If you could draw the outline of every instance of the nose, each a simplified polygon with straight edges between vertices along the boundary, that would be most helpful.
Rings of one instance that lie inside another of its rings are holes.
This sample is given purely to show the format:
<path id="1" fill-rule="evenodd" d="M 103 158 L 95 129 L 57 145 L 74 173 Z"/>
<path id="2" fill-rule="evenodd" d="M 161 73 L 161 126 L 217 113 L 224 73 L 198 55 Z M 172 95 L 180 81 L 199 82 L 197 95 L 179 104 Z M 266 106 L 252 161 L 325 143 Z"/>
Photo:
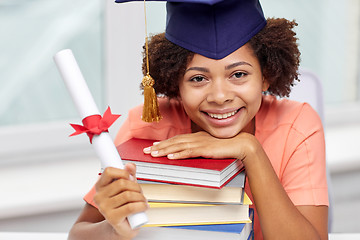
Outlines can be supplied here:
<path id="1" fill-rule="evenodd" d="M 218 80 L 212 82 L 210 88 L 209 86 L 209 91 L 207 97 L 207 101 L 210 102 L 217 103 L 215 104 L 221 105 L 232 100 L 234 97 L 234 95 L 233 90 L 229 84 L 227 84 L 225 80 Z"/>

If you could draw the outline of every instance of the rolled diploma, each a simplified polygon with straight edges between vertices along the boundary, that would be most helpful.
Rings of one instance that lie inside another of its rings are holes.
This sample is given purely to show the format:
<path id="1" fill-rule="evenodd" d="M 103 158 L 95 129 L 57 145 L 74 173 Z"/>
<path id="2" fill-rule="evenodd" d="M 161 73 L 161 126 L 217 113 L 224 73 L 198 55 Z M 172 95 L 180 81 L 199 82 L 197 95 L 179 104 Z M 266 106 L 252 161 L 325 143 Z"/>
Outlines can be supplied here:
<path id="1" fill-rule="evenodd" d="M 93 98 L 82 74 L 74 56 L 70 49 L 65 49 L 55 54 L 54 60 L 62 77 L 69 92 L 82 119 L 92 115 L 100 114 L 95 102 Z M 95 135 L 92 140 L 92 144 L 97 154 L 101 161 L 102 168 L 113 167 L 123 169 L 124 167 L 123 163 L 111 137 L 108 132 L 104 132 L 99 135 Z M 147 215 L 143 212 L 141 212 L 128 216 L 128 222 L 133 229 L 142 226 L 148 222 Z"/>

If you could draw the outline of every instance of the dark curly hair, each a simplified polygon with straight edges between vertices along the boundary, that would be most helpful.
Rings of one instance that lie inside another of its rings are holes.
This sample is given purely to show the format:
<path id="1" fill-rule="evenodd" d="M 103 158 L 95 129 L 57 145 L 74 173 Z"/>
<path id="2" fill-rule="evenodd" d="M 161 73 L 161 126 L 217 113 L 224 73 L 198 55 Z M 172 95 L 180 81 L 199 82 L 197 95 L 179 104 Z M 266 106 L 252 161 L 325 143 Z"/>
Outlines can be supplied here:
<path id="1" fill-rule="evenodd" d="M 250 45 L 252 48 L 260 63 L 264 78 L 267 80 L 270 85 L 268 91 L 269 94 L 276 95 L 281 97 L 285 96 L 289 96 L 294 80 L 298 80 L 298 69 L 300 62 L 300 53 L 297 42 L 296 34 L 292 29 L 298 24 L 294 21 L 289 21 L 282 18 L 273 19 L 275 18 L 267 19 L 267 25 L 249 41 Z"/>
<path id="2" fill-rule="evenodd" d="M 293 85 L 294 80 L 298 80 L 298 69 L 300 61 L 300 54 L 297 43 L 296 33 L 292 29 L 298 24 L 294 21 L 290 21 L 282 18 L 268 18 L 266 26 L 248 42 L 259 60 L 262 71 L 265 78 L 270 84 L 268 91 L 269 94 L 276 95 L 281 97 L 288 96 Z M 175 98 L 179 97 L 179 80 L 184 74 L 188 63 L 192 60 L 194 53 L 190 51 L 172 43 L 165 38 L 165 34 L 163 33 L 152 36 L 148 46 L 150 75 L 155 79 L 155 83 L 154 87 L 157 94 L 166 96 L 169 98 Z M 147 71 L 146 64 L 145 46 L 144 45 L 143 62 L 143 72 L 145 76 Z"/>

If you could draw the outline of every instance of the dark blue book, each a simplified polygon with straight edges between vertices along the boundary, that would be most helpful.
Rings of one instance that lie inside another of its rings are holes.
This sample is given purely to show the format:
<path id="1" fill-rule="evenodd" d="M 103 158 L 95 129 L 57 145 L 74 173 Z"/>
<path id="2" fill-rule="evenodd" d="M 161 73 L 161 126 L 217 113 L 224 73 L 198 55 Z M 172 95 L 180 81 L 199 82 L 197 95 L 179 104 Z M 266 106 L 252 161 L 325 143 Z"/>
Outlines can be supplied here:
<path id="1" fill-rule="evenodd" d="M 237 233 L 239 234 L 243 232 L 246 226 L 247 225 L 251 225 L 251 223 L 235 223 L 231 224 L 221 224 L 201 225 L 194 225 L 174 226 L 167 226 L 165 227 L 172 228 L 185 229 L 194 230 L 211 231 L 222 232 L 226 232 Z M 251 231 L 251 226 L 250 229 Z"/>
<path id="2" fill-rule="evenodd" d="M 222 224 L 200 225 L 195 225 L 173 226 L 166 226 L 166 228 L 170 228 L 185 229 L 192 230 L 207 231 L 224 232 L 233 233 L 239 235 L 238 239 L 251 240 L 253 239 L 253 224 L 252 222 L 250 223 L 242 223 Z M 253 222 L 253 216 L 254 212 L 252 208 L 250 208 L 249 211 L 250 218 Z"/>

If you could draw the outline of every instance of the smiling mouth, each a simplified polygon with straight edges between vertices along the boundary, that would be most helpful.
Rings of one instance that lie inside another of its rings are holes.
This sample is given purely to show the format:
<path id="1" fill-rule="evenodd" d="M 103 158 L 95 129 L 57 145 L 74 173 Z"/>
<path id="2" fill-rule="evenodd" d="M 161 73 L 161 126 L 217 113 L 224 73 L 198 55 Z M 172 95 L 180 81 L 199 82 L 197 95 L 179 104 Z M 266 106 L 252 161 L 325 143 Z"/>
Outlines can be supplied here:
<path id="1" fill-rule="evenodd" d="M 230 117 L 235 115 L 239 110 L 239 109 L 228 113 L 220 114 L 208 113 L 206 114 L 212 118 L 217 119 L 226 119 Z"/>

